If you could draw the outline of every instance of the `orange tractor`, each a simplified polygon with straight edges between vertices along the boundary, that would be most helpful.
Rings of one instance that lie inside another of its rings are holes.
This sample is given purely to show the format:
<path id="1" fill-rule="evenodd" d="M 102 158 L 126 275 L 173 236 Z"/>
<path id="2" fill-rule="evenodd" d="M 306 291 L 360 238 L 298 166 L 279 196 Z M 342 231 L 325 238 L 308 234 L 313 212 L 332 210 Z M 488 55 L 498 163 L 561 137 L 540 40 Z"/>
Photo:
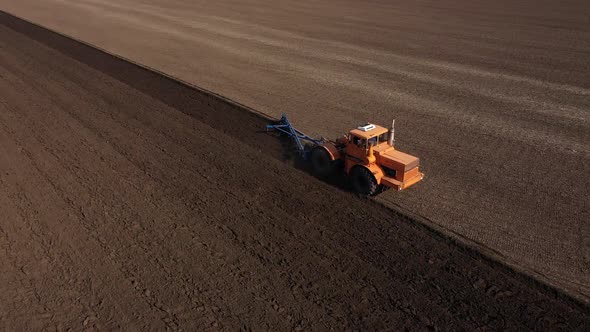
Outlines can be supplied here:
<path id="1" fill-rule="evenodd" d="M 342 168 L 349 177 L 352 187 L 357 193 L 367 196 L 374 195 L 388 188 L 403 190 L 422 180 L 425 175 L 420 172 L 418 158 L 396 150 L 394 146 L 394 122 L 390 129 L 368 123 L 351 130 L 345 136 L 334 141 L 328 141 L 323 138 L 315 139 L 308 136 L 293 127 L 284 114 L 278 123 L 268 125 L 266 129 L 274 129 L 291 137 L 304 159 L 310 159 L 315 173 L 321 177 L 325 177 Z"/>

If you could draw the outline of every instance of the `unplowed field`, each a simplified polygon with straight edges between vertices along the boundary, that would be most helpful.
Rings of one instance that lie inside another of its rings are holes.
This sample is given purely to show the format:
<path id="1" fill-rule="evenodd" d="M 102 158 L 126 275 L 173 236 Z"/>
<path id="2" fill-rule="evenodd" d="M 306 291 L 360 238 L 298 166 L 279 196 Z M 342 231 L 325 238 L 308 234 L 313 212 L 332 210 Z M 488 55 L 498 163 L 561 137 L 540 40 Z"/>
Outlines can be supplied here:
<path id="1" fill-rule="evenodd" d="M 268 120 L 240 107 L 4 14 L 0 16 L 0 258 L 0 329 L 9 331 L 96 328 L 103 330 L 203 329 L 314 330 L 433 328 L 474 330 L 478 328 L 504 329 L 583 330 L 590 326 L 587 308 L 502 266 L 490 262 L 370 200 L 363 200 L 319 181 L 282 160 L 280 141 L 259 131 Z"/>
<path id="2" fill-rule="evenodd" d="M 489 254 L 586 300 L 590 293 L 590 179 L 590 1 L 515 0 L 383 1 L 332 0 L 310 1 L 227 0 L 223 1 L 153 0 L 0 0 L 1 7 L 8 11 L 218 93 L 277 118 L 283 111 L 305 132 L 332 138 L 366 120 L 387 124 L 396 117 L 398 147 L 421 157 L 427 179 L 405 193 L 384 193 L 377 200 L 397 210 L 407 212 L 481 248 Z"/>

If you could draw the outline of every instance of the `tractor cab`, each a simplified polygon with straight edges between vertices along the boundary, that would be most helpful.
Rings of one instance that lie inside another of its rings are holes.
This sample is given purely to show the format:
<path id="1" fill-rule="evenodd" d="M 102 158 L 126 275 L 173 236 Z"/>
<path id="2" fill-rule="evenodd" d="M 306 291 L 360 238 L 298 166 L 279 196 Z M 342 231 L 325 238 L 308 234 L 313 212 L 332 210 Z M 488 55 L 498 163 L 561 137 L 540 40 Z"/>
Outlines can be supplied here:
<path id="1" fill-rule="evenodd" d="M 370 156 L 375 151 L 382 151 L 391 147 L 389 144 L 390 133 L 388 129 L 374 124 L 366 123 L 368 124 L 363 125 L 351 130 L 347 136 L 346 154 L 364 160 L 368 163 L 374 162 Z"/>
<path id="2" fill-rule="evenodd" d="M 348 136 L 350 142 L 358 147 L 367 149 L 371 146 L 375 147 L 383 143 L 387 144 L 389 136 L 389 130 L 383 127 L 373 124 L 368 123 L 351 130 Z"/>
<path id="3" fill-rule="evenodd" d="M 368 123 L 351 130 L 347 135 L 346 154 L 345 164 L 347 172 L 354 166 L 358 164 L 370 165 L 376 161 L 375 153 L 375 149 L 382 150 L 390 148 L 388 140 L 389 136 L 389 129 L 370 123 Z"/>

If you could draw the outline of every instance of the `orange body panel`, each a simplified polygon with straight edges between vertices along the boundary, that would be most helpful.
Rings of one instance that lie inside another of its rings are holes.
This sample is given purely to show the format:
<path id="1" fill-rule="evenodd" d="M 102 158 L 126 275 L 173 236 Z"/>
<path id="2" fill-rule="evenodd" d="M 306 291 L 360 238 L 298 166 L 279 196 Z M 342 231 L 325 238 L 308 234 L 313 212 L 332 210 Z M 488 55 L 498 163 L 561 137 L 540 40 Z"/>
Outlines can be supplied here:
<path id="1" fill-rule="evenodd" d="M 378 184 L 381 184 L 382 179 L 384 176 L 383 170 L 375 163 L 373 163 L 364 167 L 367 167 L 375 177 L 376 180 Z"/>
<path id="2" fill-rule="evenodd" d="M 400 170 L 406 172 L 418 166 L 419 164 L 419 158 L 415 157 L 391 148 L 390 149 L 378 154 L 378 162 L 382 165 L 396 170 Z"/>
<path id="3" fill-rule="evenodd" d="M 408 171 L 403 173 L 400 177 L 396 176 L 397 179 L 401 181 L 407 181 L 422 173 L 419 172 L 419 167 L 414 167 L 414 168 Z"/>
<path id="4" fill-rule="evenodd" d="M 396 190 L 401 190 L 406 189 L 415 184 L 423 179 L 424 175 L 423 173 L 419 172 L 418 168 L 415 168 L 415 172 L 412 171 L 415 175 L 411 177 L 405 177 L 404 175 L 405 181 L 400 181 L 394 178 L 388 177 L 386 176 L 381 179 L 381 184 Z"/>

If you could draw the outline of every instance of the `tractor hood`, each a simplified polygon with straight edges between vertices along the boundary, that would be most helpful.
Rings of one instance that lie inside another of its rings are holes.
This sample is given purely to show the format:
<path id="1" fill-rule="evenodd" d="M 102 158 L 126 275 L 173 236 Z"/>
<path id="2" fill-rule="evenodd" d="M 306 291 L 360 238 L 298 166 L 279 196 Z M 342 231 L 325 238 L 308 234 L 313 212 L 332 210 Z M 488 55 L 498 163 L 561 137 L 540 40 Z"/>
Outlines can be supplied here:
<path id="1" fill-rule="evenodd" d="M 419 158 L 413 156 L 399 151 L 392 148 L 382 151 L 376 151 L 377 161 L 380 164 L 391 169 L 393 169 L 399 172 L 407 172 L 418 166 L 419 166 Z"/>

